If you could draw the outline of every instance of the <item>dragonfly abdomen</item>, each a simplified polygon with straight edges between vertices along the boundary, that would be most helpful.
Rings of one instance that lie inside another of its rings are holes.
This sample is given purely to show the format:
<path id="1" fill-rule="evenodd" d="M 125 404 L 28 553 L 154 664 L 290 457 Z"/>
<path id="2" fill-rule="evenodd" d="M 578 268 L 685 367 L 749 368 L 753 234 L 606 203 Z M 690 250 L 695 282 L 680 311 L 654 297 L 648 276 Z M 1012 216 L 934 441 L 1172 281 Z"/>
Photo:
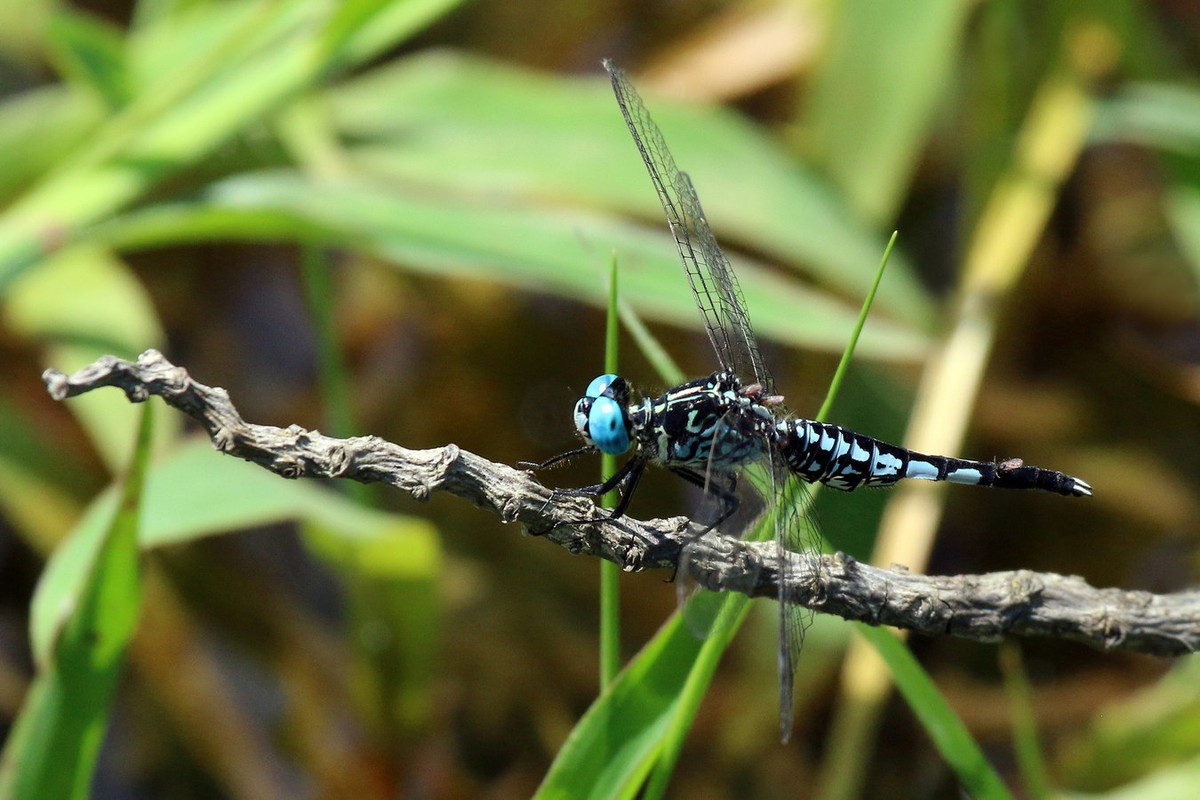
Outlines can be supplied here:
<path id="1" fill-rule="evenodd" d="M 835 489 L 851 491 L 862 486 L 886 487 L 904 479 L 915 479 L 1004 488 L 1038 489 L 1068 496 L 1091 496 L 1092 490 L 1086 482 L 1064 473 L 1026 465 L 1019 459 L 985 462 L 925 454 L 889 444 L 836 425 L 801 419 L 779 421 L 777 428 L 780 438 L 779 446 L 790 469 L 806 481 L 823 483 Z"/>

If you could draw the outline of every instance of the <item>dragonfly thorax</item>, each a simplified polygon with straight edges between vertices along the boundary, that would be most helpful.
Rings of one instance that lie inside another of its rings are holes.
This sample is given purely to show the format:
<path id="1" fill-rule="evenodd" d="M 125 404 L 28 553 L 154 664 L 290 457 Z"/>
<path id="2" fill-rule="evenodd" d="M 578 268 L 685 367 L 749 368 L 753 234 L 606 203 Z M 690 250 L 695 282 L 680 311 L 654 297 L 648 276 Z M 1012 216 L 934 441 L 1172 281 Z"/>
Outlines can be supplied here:
<path id="1" fill-rule="evenodd" d="M 758 385 L 743 386 L 733 373 L 719 372 L 680 385 L 666 392 L 647 407 L 649 412 L 641 425 L 635 424 L 640 446 L 650 460 L 669 466 L 677 466 L 700 470 L 735 468 L 757 460 L 763 456 L 769 443 L 774 440 L 776 420 L 771 405 L 780 399 L 766 396 Z"/>

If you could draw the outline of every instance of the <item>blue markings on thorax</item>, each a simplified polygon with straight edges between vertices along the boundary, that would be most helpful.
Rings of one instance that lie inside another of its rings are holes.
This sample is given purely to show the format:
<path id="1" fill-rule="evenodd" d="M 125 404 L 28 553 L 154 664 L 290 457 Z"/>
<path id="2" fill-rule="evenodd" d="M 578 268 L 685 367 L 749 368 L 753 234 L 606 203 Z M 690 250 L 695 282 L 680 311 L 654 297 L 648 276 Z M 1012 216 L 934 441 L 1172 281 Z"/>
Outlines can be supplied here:
<path id="1" fill-rule="evenodd" d="M 774 436 L 774 417 L 769 409 L 744 393 L 737 379 L 721 372 L 711 376 L 683 384 L 667 392 L 656 400 L 631 409 L 637 439 L 647 457 L 664 464 L 723 470 L 743 466 L 765 456 L 770 437 Z"/>

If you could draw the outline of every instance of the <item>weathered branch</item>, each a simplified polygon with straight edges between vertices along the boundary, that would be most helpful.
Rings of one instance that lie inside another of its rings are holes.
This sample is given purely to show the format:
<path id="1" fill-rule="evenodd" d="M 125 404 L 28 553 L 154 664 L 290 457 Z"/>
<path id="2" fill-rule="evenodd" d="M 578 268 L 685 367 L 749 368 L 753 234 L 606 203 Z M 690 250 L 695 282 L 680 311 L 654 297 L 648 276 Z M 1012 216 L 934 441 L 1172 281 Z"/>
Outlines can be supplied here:
<path id="1" fill-rule="evenodd" d="M 106 386 L 119 386 L 134 403 L 156 394 L 203 425 L 218 450 L 254 462 L 286 478 L 321 477 L 387 483 L 425 501 L 437 490 L 459 496 L 575 553 L 609 559 L 627 571 L 676 567 L 682 547 L 690 544 L 686 566 L 691 577 L 709 589 L 776 598 L 780 569 L 773 542 L 746 542 L 712 532 L 695 541 L 696 528 L 684 517 L 643 521 L 625 517 L 613 523 L 587 499 L 557 495 L 536 481 L 532 474 L 481 458 L 454 445 L 413 451 L 372 436 L 337 439 L 293 425 L 285 429 L 247 423 L 239 416 L 224 389 L 200 385 L 154 350 L 147 350 L 135 363 L 107 356 L 69 376 L 51 369 L 42 376 L 52 397 L 60 400 Z M 930 635 L 950 635 L 992 641 L 1007 635 L 1054 637 L 1099 647 L 1168 657 L 1200 649 L 1200 590 L 1161 595 L 1090 587 L 1082 578 L 1021 570 L 980 575 L 934 577 L 911 574 L 901 568 L 881 569 L 863 564 L 846 555 L 821 556 L 787 553 L 788 601 L 848 619 L 903 628 Z"/>

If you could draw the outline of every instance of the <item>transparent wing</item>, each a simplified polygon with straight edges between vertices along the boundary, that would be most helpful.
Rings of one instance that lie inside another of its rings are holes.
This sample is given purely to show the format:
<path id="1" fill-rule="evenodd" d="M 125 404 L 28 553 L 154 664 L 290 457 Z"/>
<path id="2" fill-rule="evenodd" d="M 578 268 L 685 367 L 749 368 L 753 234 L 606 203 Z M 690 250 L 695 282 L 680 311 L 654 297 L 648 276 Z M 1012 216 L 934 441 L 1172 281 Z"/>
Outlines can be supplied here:
<path id="1" fill-rule="evenodd" d="M 661 132 L 623 71 L 607 60 L 603 63 L 611 78 L 613 89 L 628 127 L 652 180 L 665 213 L 705 326 L 722 368 L 744 379 L 751 376 L 772 395 L 774 391 L 773 380 L 765 365 L 746 311 L 742 292 L 728 260 L 721 250 L 706 220 L 698 197 L 689 177 L 677 167 Z"/>
<path id="2" fill-rule="evenodd" d="M 705 530 L 718 529 L 729 535 L 744 536 L 748 531 L 757 529 L 755 525 L 769 509 L 767 501 L 772 496 L 763 488 L 770 483 L 764 480 L 747 480 L 746 470 L 720 470 L 710 462 L 697 478 L 704 491 L 700 504 L 690 516 Z M 688 566 L 693 548 L 705 534 L 699 534 L 681 549 L 676 581 L 677 599 L 684 616 L 684 622 L 692 633 L 701 639 L 706 637 L 720 603 L 709 600 L 717 596 L 709 592 L 695 592 L 688 578 Z M 731 411 L 714 430 L 709 452 L 715 453 L 737 445 L 745 434 L 740 425 L 732 421 Z"/>
<path id="3" fill-rule="evenodd" d="M 654 185 L 671 230 L 693 294 L 721 367 L 743 379 L 751 376 L 770 396 L 775 394 L 774 381 L 763 360 L 746 308 L 740 285 L 707 222 L 698 195 L 688 175 L 678 169 L 661 132 L 623 71 L 606 60 L 604 65 L 628 127 Z M 747 469 L 748 482 L 759 492 L 749 517 L 762 510 L 771 514 L 779 571 L 783 575 L 788 552 L 816 553 L 821 541 L 805 485 L 789 471 L 781 455 L 771 444 L 766 470 Z M 779 602 L 780 613 L 779 652 L 781 734 L 785 742 L 790 735 L 795 664 L 813 614 L 809 609 L 785 603 L 788 587 L 781 579 Z M 752 528 L 744 513 L 721 523 L 722 529 L 743 534 Z M 727 479 L 708 470 L 710 481 Z M 682 603 L 688 593 L 681 583 L 680 598 Z M 780 405 L 775 410 L 782 418 L 787 412 Z M 696 606 L 698 621 L 707 616 Z M 686 547 L 680 561 L 685 566 L 688 552 Z M 735 429 L 728 428 L 729 435 L 739 435 Z"/>
<path id="4" fill-rule="evenodd" d="M 702 538 L 702 534 L 694 537 L 681 548 L 679 561 L 677 565 L 675 582 L 677 602 L 685 624 L 691 634 L 701 640 L 707 638 L 721 605 L 720 595 L 701 589 L 689 579 L 689 565 L 692 555 L 692 549 Z M 753 490 L 744 486 L 738 487 L 735 473 L 714 470 L 710 468 L 704 474 L 705 485 L 703 495 L 697 508 L 689 515 L 693 520 L 706 528 L 717 523 L 723 512 L 723 505 L 717 494 L 721 491 L 736 494 L 740 503 L 749 491 L 751 503 L 746 508 L 759 505 L 753 495 Z M 742 530 L 749 526 L 740 507 L 738 513 L 720 523 L 719 527 L 728 530 Z"/>
<path id="5" fill-rule="evenodd" d="M 786 562 L 789 551 L 812 556 L 819 556 L 822 540 L 810 487 L 787 468 L 782 456 L 774 447 L 770 449 L 770 506 L 773 510 L 773 530 L 776 546 L 778 575 L 787 575 Z M 790 581 L 780 579 L 779 584 L 779 630 L 778 659 L 781 739 L 786 742 L 791 734 L 793 719 L 793 697 L 796 663 L 804 641 L 805 634 L 815 615 L 811 609 L 787 602 Z"/>
<path id="6" fill-rule="evenodd" d="M 768 444 L 765 463 L 740 471 L 737 489 L 738 511 L 719 525 L 723 532 L 743 536 L 753 531 L 764 537 L 773 537 L 776 547 L 776 572 L 788 579 L 779 581 L 778 607 L 779 611 L 778 660 L 781 738 L 786 742 L 792 730 L 794 680 L 797 661 L 814 614 L 811 609 L 787 602 L 793 576 L 786 568 L 789 553 L 818 556 L 823 541 L 812 501 L 811 488 L 789 469 L 783 456 L 773 444 Z M 704 603 L 705 592 L 690 597 L 681 576 L 678 586 L 688 628 L 702 637 L 712 620 L 713 605 Z M 707 523 L 718 518 L 720 504 L 712 495 L 712 489 L 719 484 L 726 487 L 731 475 L 709 469 L 711 486 L 697 520 Z M 722 445 L 721 437 L 744 436 L 738 424 L 720 426 L 714 434 L 713 451 Z M 685 546 L 681 559 L 681 574 L 686 577 L 688 550 Z"/>

